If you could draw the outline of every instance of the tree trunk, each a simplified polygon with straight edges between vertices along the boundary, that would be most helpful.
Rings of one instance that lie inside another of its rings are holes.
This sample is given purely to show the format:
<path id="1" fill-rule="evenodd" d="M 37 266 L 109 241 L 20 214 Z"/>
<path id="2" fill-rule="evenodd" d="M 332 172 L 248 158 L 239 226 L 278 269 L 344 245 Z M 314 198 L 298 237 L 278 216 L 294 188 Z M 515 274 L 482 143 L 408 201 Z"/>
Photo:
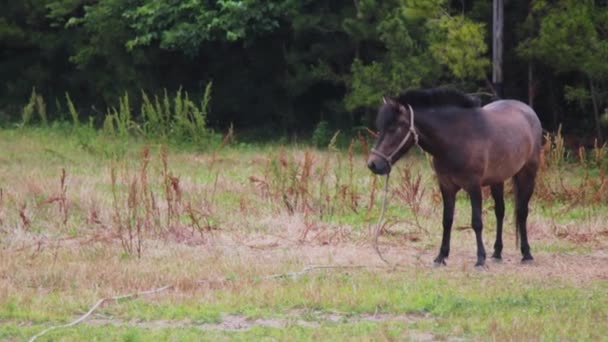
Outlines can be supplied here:
<path id="1" fill-rule="evenodd" d="M 552 119 L 552 129 L 556 132 L 558 128 L 560 123 L 561 118 L 560 117 L 560 107 L 557 103 L 556 96 L 555 92 L 556 92 L 554 83 L 553 82 L 549 82 L 549 100 L 551 105 Z"/>
<path id="2" fill-rule="evenodd" d="M 492 80 L 497 98 L 503 98 L 503 75 L 502 71 L 503 51 L 503 39 L 504 7 L 503 0 L 494 0 L 493 3 L 493 71 Z"/>
<path id="3" fill-rule="evenodd" d="M 534 106 L 534 98 L 536 94 L 534 82 L 533 63 L 531 59 L 528 63 L 528 105 L 533 108 Z"/>
<path id="4" fill-rule="evenodd" d="M 596 129 L 596 136 L 600 146 L 604 142 L 600 117 L 596 94 L 595 84 L 591 78 L 589 78 L 589 82 L 591 97 L 593 108 L 594 118 Z"/>

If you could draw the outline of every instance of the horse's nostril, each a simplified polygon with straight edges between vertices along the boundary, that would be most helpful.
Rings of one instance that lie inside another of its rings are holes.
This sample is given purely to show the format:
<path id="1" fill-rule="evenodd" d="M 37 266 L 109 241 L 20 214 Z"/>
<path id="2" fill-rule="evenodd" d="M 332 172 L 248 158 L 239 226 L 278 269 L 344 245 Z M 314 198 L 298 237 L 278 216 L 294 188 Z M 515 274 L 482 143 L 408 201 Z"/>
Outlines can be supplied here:
<path id="1" fill-rule="evenodd" d="M 368 164 L 368 168 L 373 171 L 374 169 L 375 171 L 375 163 L 373 161 L 369 161 Z"/>

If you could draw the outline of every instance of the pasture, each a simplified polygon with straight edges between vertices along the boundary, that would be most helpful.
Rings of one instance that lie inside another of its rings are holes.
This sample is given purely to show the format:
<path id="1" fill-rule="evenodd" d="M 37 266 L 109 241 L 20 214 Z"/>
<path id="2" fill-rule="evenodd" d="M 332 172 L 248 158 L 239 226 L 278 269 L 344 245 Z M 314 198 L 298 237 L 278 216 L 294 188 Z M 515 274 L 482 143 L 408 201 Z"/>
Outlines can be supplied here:
<path id="1" fill-rule="evenodd" d="M 470 225 L 470 203 L 462 191 L 457 198 L 451 253 L 446 267 L 431 267 L 441 241 L 441 199 L 428 158 L 418 150 L 396 164 L 391 177 L 389 203 L 379 249 L 396 267 L 384 265 L 371 246 L 371 233 L 379 216 L 384 178 L 371 175 L 365 164 L 367 147 L 364 138 L 318 150 L 299 143 L 253 145 L 236 142 L 205 150 L 111 137 L 102 133 L 76 132 L 63 128 L 2 129 L 0 138 L 0 340 L 23 341 L 49 327 L 70 323 L 83 315 L 100 299 L 163 288 L 160 292 L 105 302 L 78 325 L 52 330 L 40 337 L 38 341 L 122 340 L 127 341 L 172 340 L 516 340 L 603 340 L 608 334 L 608 180 L 605 148 L 566 153 L 559 137 L 543 151 L 544 160 L 530 207 L 528 234 L 535 261 L 529 265 L 520 264 L 521 254 L 516 244 L 510 181 L 507 186 L 503 263 L 488 261 L 486 270 L 475 270 L 475 237 Z M 491 251 L 495 233 L 493 205 L 488 188 L 483 191 L 484 244 Z"/>

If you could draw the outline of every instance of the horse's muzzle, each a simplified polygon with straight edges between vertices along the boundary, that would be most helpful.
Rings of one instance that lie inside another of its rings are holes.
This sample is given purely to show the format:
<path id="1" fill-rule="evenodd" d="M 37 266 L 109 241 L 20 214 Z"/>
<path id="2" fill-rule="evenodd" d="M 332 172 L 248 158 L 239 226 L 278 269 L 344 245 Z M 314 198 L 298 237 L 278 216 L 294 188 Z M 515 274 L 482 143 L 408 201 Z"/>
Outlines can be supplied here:
<path id="1" fill-rule="evenodd" d="M 371 156 L 368 160 L 368 168 L 375 174 L 380 175 L 384 175 L 389 173 L 391 169 L 390 165 L 384 160 L 375 156 Z"/>

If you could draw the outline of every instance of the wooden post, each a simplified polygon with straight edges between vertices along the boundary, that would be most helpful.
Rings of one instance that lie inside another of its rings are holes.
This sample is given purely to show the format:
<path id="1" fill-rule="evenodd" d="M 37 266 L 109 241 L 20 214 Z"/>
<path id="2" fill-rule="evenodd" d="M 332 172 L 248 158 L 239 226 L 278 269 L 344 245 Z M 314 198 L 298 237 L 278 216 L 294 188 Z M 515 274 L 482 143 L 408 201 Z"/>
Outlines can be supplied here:
<path id="1" fill-rule="evenodd" d="M 503 28 L 504 18 L 503 14 L 504 6 L 503 0 L 493 0 L 493 68 L 492 81 L 497 97 L 502 98 L 503 96 L 503 75 L 502 71 L 503 49 Z"/>

